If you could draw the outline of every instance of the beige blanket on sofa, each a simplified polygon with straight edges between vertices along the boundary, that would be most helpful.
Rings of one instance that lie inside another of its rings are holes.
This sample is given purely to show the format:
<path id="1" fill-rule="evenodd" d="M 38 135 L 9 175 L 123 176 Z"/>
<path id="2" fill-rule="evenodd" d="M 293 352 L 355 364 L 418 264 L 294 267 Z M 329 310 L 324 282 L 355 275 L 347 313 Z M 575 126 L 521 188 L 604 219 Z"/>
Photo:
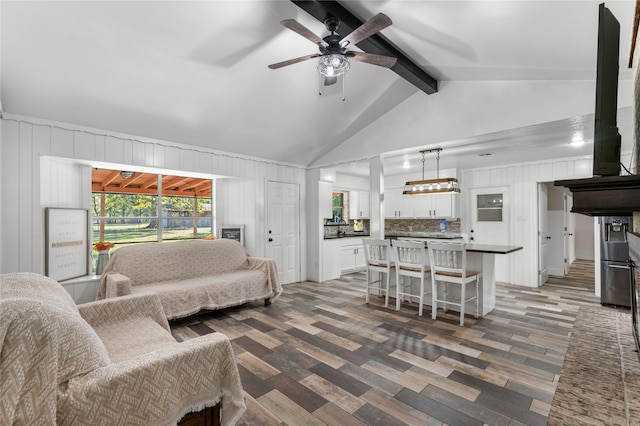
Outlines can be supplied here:
<path id="1" fill-rule="evenodd" d="M 231 344 L 226 336 L 216 333 L 181 343 L 172 338 L 160 303 L 155 295 L 133 296 L 94 302 L 77 307 L 59 283 L 37 274 L 0 274 L 0 424 L 67 425 L 174 425 L 184 414 L 214 405 L 222 399 L 222 424 L 233 425 L 245 410 L 242 389 Z M 108 331 L 114 325 L 118 331 Z"/>
<path id="2" fill-rule="evenodd" d="M 189 316 L 205 309 L 213 310 L 265 299 L 275 300 L 282 292 L 275 262 L 271 259 L 248 256 L 243 245 L 233 240 L 221 239 L 212 241 L 195 240 L 161 243 L 147 243 L 124 247 L 115 251 L 101 278 L 98 295 L 99 299 L 130 294 L 151 293 L 158 294 L 168 319 L 172 319 Z"/>

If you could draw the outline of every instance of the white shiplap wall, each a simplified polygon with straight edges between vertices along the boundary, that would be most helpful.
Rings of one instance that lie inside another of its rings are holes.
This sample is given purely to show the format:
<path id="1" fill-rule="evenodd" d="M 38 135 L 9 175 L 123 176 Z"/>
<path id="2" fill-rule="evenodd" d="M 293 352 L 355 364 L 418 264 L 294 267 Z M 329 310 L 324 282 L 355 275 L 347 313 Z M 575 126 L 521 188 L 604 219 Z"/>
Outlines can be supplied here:
<path id="1" fill-rule="evenodd" d="M 462 198 L 463 217 L 471 218 L 470 188 L 508 186 L 511 203 L 508 207 L 509 239 L 508 244 L 522 246 L 522 250 L 504 256 L 496 255 L 496 280 L 533 287 L 537 287 L 537 225 L 538 221 L 537 202 L 537 182 L 552 182 L 556 180 L 592 177 L 592 162 L 590 158 L 577 158 L 575 159 L 564 159 L 543 163 L 518 164 L 486 169 L 465 170 L 461 172 Z M 470 220 L 462 221 L 462 232 L 469 232 Z"/>
<path id="2" fill-rule="evenodd" d="M 0 217 L 1 238 L 0 247 L 0 273 L 31 272 L 44 273 L 44 206 L 90 208 L 90 165 L 97 163 L 155 169 L 165 172 L 183 172 L 232 177 L 220 181 L 219 186 L 222 196 L 218 200 L 218 223 L 245 223 L 247 227 L 247 248 L 254 256 L 264 256 L 266 251 L 265 242 L 261 236 L 266 235 L 265 201 L 266 181 L 273 180 L 301 184 L 301 200 L 307 199 L 304 195 L 306 170 L 301 167 L 228 153 L 210 151 L 183 144 L 149 139 L 66 124 L 46 122 L 35 118 L 9 116 L 2 120 L 0 190 L 2 198 Z M 303 233 L 301 240 L 301 259 L 305 259 L 305 239 Z M 302 230 L 306 221 L 304 213 L 301 217 Z M 303 261 L 302 276 L 306 276 L 306 266 Z"/>
<path id="3" fill-rule="evenodd" d="M 40 161 L 40 201 L 39 208 L 33 211 L 33 220 L 38 222 L 41 214 L 44 221 L 44 212 L 46 207 L 73 208 L 84 208 L 90 211 L 91 201 L 91 166 L 73 163 L 54 157 L 41 156 Z M 38 260 L 41 249 L 40 245 L 35 244 L 31 247 L 33 260 Z M 91 254 L 87 252 L 87 259 L 89 270 L 91 270 Z M 47 260 L 43 257 L 43 262 Z"/>

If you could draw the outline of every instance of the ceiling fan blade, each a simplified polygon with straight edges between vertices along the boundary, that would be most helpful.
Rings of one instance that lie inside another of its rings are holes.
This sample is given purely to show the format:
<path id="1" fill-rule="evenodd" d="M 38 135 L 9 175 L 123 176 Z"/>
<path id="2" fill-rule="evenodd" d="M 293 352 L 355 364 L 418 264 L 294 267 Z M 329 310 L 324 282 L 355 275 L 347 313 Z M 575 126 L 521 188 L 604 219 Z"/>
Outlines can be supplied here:
<path id="1" fill-rule="evenodd" d="M 308 55 L 276 63 L 267 66 L 271 69 L 276 69 L 308 60 L 314 58 L 321 56 L 321 54 L 310 54 L 312 55 Z"/>
<path id="2" fill-rule="evenodd" d="M 359 61 L 387 68 L 391 68 L 396 62 L 398 58 L 387 56 L 353 51 L 349 51 L 345 53 L 345 56 L 352 58 Z"/>
<path id="3" fill-rule="evenodd" d="M 293 19 L 288 19 L 281 21 L 281 24 L 286 27 L 304 37 L 313 42 L 314 44 L 319 45 L 326 47 L 328 46 L 327 42 L 325 41 L 300 23 Z"/>
<path id="4" fill-rule="evenodd" d="M 371 18 L 340 41 L 340 45 L 343 47 L 356 44 L 366 38 L 391 25 L 392 23 L 391 19 L 386 15 L 382 13 L 379 13 Z"/>
<path id="5" fill-rule="evenodd" d="M 337 77 L 331 77 L 325 76 L 324 81 L 324 86 L 329 86 L 337 83 Z"/>

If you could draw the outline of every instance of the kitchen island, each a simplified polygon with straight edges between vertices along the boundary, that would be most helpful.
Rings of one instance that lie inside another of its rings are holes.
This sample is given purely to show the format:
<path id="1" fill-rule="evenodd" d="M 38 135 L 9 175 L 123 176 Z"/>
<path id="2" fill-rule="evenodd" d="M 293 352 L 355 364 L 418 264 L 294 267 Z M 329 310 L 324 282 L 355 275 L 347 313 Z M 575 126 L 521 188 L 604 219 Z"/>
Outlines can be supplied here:
<path id="1" fill-rule="evenodd" d="M 496 255 L 506 255 L 522 249 L 520 246 L 485 244 L 467 244 L 467 268 L 480 272 L 479 287 L 479 316 L 485 316 L 495 308 L 496 290 L 495 271 Z M 362 238 L 370 238 L 369 236 L 361 237 L 353 235 L 325 238 L 323 246 L 323 260 L 322 281 L 337 279 L 342 274 L 364 269 L 366 264 L 362 242 Z M 430 240 L 463 242 L 461 234 L 435 234 L 429 237 L 419 233 L 419 236 L 395 235 L 390 238 L 392 244 L 395 239 L 424 241 L 425 245 Z M 451 286 L 451 291 L 454 296 L 459 295 L 459 287 Z M 391 281 L 395 286 L 395 274 L 392 274 Z M 466 312 L 475 312 L 475 309 L 466 308 Z M 395 291 L 392 290 L 390 296 L 395 297 Z M 447 309 L 456 310 L 455 306 L 451 306 Z"/>
<path id="2" fill-rule="evenodd" d="M 522 246 L 483 244 L 477 244 L 467 243 L 466 247 L 467 251 L 467 269 L 480 272 L 479 284 L 478 288 L 479 292 L 479 315 L 482 317 L 488 314 L 495 308 L 496 290 L 495 271 L 496 255 L 505 255 L 522 249 Z M 429 240 L 443 240 L 443 238 L 420 238 L 400 237 L 404 240 L 412 240 L 423 241 L 426 247 Z M 459 297 L 459 286 L 449 286 L 453 296 L 452 301 Z M 457 307 L 451 305 L 447 308 L 454 311 L 459 311 Z M 468 308 L 464 311 L 471 313 L 475 312 L 475 309 Z"/>
<path id="3" fill-rule="evenodd" d="M 480 272 L 479 291 L 479 313 L 481 317 L 485 316 L 495 308 L 496 292 L 495 269 L 495 255 L 505 255 L 522 249 L 522 246 L 483 244 L 467 244 L 467 269 L 478 271 Z M 474 312 L 470 310 L 466 312 Z"/>

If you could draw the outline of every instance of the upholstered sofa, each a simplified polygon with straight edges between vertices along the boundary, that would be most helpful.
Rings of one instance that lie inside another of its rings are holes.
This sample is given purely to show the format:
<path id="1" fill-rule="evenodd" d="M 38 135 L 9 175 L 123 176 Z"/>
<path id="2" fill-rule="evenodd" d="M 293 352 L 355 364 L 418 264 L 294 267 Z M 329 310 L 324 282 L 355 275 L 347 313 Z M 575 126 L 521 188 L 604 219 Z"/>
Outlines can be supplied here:
<path id="1" fill-rule="evenodd" d="M 223 334 L 215 333 L 178 343 L 172 336 L 158 296 L 151 294 L 120 297 L 76 306 L 72 299 L 59 283 L 41 275 L 29 273 L 0 274 L 0 424 L 77 425 L 173 425 L 186 414 L 221 403 L 221 424 L 233 425 L 245 410 L 242 388 L 230 340 Z"/>
<path id="2" fill-rule="evenodd" d="M 168 319 L 185 317 L 196 313 L 203 309 L 214 310 L 260 300 L 269 304 L 281 294 L 282 290 L 278 277 L 275 260 L 248 256 L 244 247 L 238 241 L 227 239 L 210 240 L 195 240 L 161 243 L 147 243 L 123 247 L 114 252 L 101 277 L 98 295 L 100 299 L 132 294 L 153 293 L 158 295 Z"/>

